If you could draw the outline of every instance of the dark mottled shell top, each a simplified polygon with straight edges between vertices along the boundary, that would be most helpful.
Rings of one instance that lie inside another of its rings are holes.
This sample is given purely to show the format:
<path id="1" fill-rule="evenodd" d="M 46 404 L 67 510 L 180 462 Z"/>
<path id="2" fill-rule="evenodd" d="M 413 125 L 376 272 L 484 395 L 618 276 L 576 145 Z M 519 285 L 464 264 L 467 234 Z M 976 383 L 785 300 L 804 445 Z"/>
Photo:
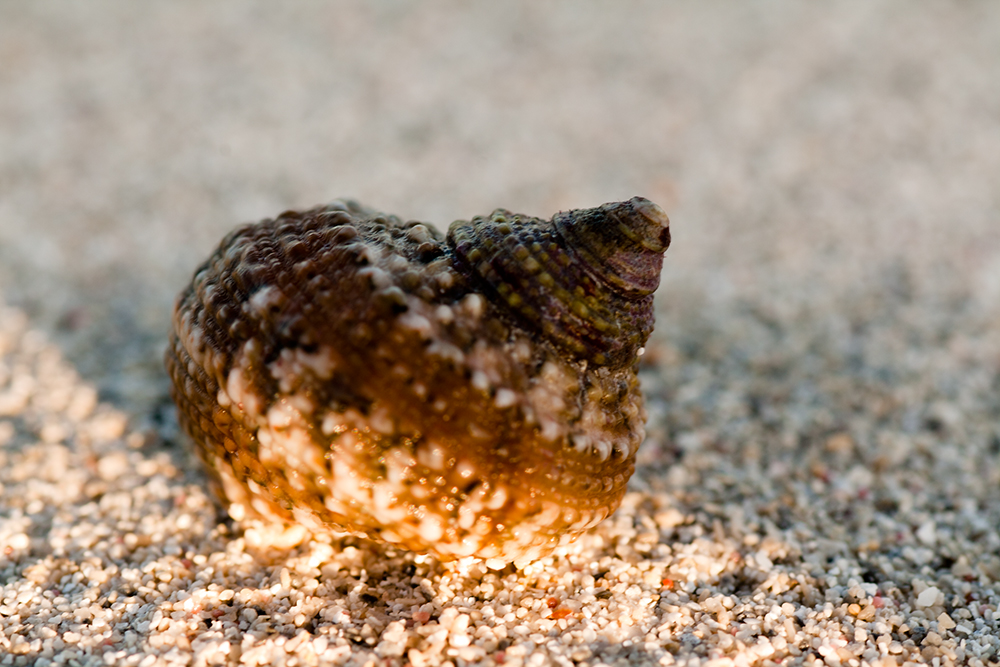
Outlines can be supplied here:
<path id="1" fill-rule="evenodd" d="M 452 224 L 445 239 L 433 228 L 341 202 L 243 227 L 228 235 L 178 299 L 167 363 L 182 426 L 195 442 L 233 512 L 301 523 L 313 530 L 347 531 L 447 558 L 475 555 L 499 563 L 539 557 L 605 518 L 620 504 L 643 433 L 644 412 L 634 367 L 653 326 L 653 297 L 669 237 L 667 217 L 657 205 L 638 197 L 629 201 L 558 214 L 548 221 L 503 211 Z"/>

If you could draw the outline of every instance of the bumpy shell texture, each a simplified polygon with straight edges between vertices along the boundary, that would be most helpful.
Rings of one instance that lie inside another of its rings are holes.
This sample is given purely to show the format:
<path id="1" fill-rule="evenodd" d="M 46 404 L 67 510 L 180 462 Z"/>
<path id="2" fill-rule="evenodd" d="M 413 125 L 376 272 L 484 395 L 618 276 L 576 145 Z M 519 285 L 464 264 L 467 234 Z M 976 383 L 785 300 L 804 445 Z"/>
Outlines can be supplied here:
<path id="1" fill-rule="evenodd" d="M 433 227 L 397 219 L 344 201 L 239 228 L 227 236 L 179 297 L 166 362 L 182 427 L 191 437 L 233 513 L 302 524 L 311 529 L 350 532 L 447 559 L 476 556 L 500 563 L 538 558 L 603 520 L 619 506 L 643 436 L 645 414 L 636 374 L 638 356 L 653 327 L 653 295 L 670 238 L 667 215 L 654 203 L 639 198 L 558 214 L 550 221 L 498 210 L 491 215 L 453 223 L 444 239 Z"/>

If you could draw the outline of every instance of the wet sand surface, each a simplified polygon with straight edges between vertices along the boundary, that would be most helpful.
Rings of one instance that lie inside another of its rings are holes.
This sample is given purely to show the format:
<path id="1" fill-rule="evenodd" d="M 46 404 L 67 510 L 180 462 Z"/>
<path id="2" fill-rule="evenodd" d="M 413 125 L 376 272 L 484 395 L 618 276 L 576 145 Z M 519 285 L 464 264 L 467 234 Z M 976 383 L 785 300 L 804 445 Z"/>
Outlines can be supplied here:
<path id="1" fill-rule="evenodd" d="M 686 3 L 435 3 L 8 3 L 0 8 L 0 360 L 0 665 L 515 665 L 996 664 L 1000 658 L 1000 90 L 1000 6 L 984 2 Z M 162 362 L 173 298 L 222 236 L 234 225 L 345 196 L 438 227 L 501 207 L 541 216 L 635 196 L 652 198 L 671 214 L 673 237 L 657 298 L 657 327 L 641 363 L 649 433 L 622 509 L 571 547 L 522 569 L 491 570 L 476 561 L 445 564 L 350 537 L 315 536 L 284 550 L 262 528 L 231 523 L 213 501 L 203 472 L 177 428 Z"/>

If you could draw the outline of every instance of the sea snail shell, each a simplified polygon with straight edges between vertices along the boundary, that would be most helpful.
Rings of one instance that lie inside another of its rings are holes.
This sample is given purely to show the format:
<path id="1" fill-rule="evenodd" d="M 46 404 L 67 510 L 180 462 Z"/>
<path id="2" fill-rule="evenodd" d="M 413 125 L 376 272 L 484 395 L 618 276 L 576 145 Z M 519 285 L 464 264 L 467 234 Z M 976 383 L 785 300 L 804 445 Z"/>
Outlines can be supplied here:
<path id="1" fill-rule="evenodd" d="M 352 532 L 448 559 L 475 555 L 499 563 L 530 560 L 568 542 L 612 513 L 621 502 L 644 431 L 645 414 L 636 376 L 637 358 L 653 327 L 653 295 L 670 238 L 667 215 L 654 203 L 639 197 L 627 201 L 560 213 L 548 221 L 504 211 L 451 224 L 445 239 L 432 226 L 406 221 L 343 201 L 240 228 L 228 235 L 178 298 L 166 360 L 180 419 L 227 501 L 245 512 L 314 529 Z"/>

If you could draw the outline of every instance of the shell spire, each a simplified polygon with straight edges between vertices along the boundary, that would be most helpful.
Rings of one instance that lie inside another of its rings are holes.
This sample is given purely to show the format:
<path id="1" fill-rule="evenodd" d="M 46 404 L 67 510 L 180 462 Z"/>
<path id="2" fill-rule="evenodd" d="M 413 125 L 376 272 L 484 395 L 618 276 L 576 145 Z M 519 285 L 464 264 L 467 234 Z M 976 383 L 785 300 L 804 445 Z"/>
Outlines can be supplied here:
<path id="1" fill-rule="evenodd" d="M 670 244 L 669 220 L 665 212 L 656 204 L 642 197 L 635 197 L 625 202 L 612 202 L 592 209 L 576 210 L 557 214 L 554 219 L 557 229 L 591 269 L 592 273 L 605 281 L 613 288 L 625 295 L 639 297 L 652 294 L 659 285 L 663 254 Z"/>
<path id="2" fill-rule="evenodd" d="M 660 207 L 645 198 L 635 197 L 628 201 L 609 203 L 593 208 L 561 212 L 548 221 L 499 209 L 490 216 L 452 223 L 448 233 L 448 243 L 453 249 L 457 266 L 486 292 L 499 297 L 512 319 L 542 333 L 548 340 L 575 357 L 600 366 L 619 368 L 633 364 L 653 328 L 653 293 L 658 286 L 663 254 L 670 242 L 668 217 Z"/>

